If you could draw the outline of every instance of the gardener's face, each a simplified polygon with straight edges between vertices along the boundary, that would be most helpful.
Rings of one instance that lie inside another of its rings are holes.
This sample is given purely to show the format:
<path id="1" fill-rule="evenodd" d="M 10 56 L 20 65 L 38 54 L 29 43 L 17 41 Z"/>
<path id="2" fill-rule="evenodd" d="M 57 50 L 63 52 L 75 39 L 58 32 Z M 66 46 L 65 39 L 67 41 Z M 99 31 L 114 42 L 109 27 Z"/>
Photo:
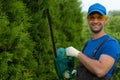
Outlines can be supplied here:
<path id="1" fill-rule="evenodd" d="M 93 13 L 87 16 L 88 23 L 90 27 L 92 32 L 94 33 L 98 33 L 102 31 L 105 23 L 107 19 L 107 17 L 105 16 L 100 15 L 102 14 L 97 13 Z"/>

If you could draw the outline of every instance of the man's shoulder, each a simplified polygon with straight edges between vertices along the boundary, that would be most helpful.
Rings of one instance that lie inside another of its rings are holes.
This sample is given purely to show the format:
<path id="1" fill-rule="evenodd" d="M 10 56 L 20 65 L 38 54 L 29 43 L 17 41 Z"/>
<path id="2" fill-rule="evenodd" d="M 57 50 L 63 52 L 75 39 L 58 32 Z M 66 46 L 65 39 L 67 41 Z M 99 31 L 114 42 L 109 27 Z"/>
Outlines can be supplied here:
<path id="1" fill-rule="evenodd" d="M 109 38 L 107 42 L 114 43 L 120 44 L 118 42 L 118 40 L 111 36 L 107 34 L 107 35 L 105 36 Z"/>

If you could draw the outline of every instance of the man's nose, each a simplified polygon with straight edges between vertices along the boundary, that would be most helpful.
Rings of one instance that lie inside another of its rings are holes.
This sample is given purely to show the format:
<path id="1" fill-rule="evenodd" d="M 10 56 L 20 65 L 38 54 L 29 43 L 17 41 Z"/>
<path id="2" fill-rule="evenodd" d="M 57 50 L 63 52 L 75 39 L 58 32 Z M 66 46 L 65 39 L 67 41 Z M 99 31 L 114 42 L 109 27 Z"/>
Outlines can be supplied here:
<path id="1" fill-rule="evenodd" d="M 100 21 L 96 18 L 92 21 L 96 22 Z"/>

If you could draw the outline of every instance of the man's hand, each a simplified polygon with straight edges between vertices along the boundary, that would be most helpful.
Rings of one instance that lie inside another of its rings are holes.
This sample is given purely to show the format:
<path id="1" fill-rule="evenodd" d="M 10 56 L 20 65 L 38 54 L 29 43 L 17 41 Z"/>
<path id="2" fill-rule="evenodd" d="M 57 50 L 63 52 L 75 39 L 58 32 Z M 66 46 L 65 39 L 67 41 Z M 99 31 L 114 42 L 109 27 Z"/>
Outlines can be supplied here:
<path id="1" fill-rule="evenodd" d="M 67 56 L 78 57 L 78 54 L 81 53 L 81 52 L 76 49 L 75 48 L 71 46 L 71 47 L 66 48 L 66 54 Z"/>

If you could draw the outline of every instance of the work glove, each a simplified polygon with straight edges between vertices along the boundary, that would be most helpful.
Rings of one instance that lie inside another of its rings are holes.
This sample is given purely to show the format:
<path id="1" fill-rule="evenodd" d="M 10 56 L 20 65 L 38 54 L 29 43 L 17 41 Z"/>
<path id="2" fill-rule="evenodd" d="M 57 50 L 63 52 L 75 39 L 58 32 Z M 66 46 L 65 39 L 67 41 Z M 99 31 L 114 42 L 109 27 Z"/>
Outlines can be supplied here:
<path id="1" fill-rule="evenodd" d="M 71 46 L 67 48 L 66 49 L 66 54 L 67 56 L 78 57 L 79 52 L 80 53 L 82 53 L 73 47 Z"/>
<path id="2" fill-rule="evenodd" d="M 70 79 L 70 73 L 67 69 L 64 73 L 64 77 L 67 79 Z"/>
<path id="3" fill-rule="evenodd" d="M 64 73 L 64 77 L 67 79 L 70 79 L 71 77 L 76 76 L 77 71 L 75 69 L 70 73 L 67 69 Z"/>

